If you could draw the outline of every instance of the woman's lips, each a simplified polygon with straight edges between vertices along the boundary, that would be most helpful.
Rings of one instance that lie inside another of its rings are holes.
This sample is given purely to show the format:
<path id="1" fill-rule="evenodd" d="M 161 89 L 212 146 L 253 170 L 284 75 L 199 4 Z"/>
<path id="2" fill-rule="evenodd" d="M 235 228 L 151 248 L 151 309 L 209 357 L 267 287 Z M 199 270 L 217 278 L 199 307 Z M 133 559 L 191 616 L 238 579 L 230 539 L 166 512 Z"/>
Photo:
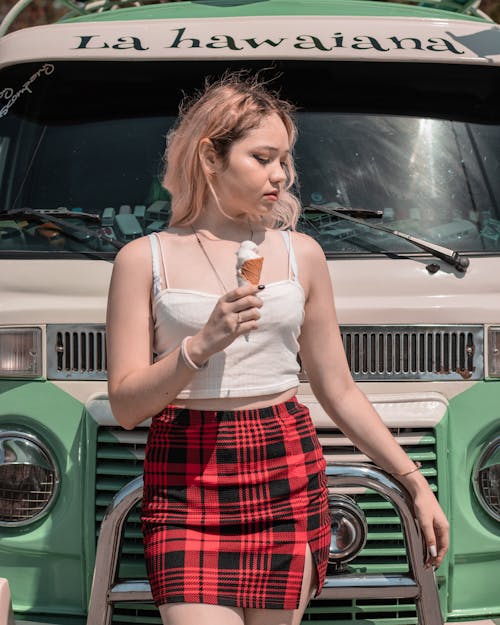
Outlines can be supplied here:
<path id="1" fill-rule="evenodd" d="M 266 193 L 268 194 L 264 194 L 264 197 L 269 200 L 273 201 L 277 201 L 278 199 L 278 194 L 276 193 Z"/>

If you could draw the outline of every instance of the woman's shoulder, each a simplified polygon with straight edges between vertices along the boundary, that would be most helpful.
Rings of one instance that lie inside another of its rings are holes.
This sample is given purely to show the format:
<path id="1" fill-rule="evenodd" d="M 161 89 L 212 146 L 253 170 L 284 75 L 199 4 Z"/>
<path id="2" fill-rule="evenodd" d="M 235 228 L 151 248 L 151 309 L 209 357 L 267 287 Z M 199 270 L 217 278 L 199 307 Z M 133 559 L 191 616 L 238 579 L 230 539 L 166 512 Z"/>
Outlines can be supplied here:
<path id="1" fill-rule="evenodd" d="M 149 257 L 151 260 L 151 245 L 149 237 L 146 235 L 133 240 L 125 244 L 118 253 L 115 258 L 115 263 L 125 263 L 132 262 Z"/>
<path id="2" fill-rule="evenodd" d="M 324 260 L 325 256 L 322 248 L 315 239 L 308 235 L 294 230 L 296 231 L 291 231 L 291 237 L 292 243 L 296 256 L 303 259 L 305 261 L 309 261 L 314 262 L 320 260 Z"/>
<path id="3" fill-rule="evenodd" d="M 119 276 L 126 276 L 128 280 L 149 284 L 152 280 L 153 269 L 151 242 L 149 236 L 143 236 L 127 243 L 118 253 L 115 258 L 113 272 Z"/>
<path id="4" fill-rule="evenodd" d="M 116 255 L 113 268 L 112 285 L 117 293 L 121 293 L 122 298 L 129 298 L 128 305 L 130 304 L 130 298 L 132 297 L 134 303 L 138 302 L 142 293 L 144 296 L 144 301 L 148 298 L 153 283 L 152 259 L 150 245 L 147 237 L 141 237 L 126 244 Z"/>
<path id="5" fill-rule="evenodd" d="M 169 228 L 164 230 L 140 237 L 129 242 L 119 251 L 115 259 L 115 264 L 125 265 L 138 263 L 144 266 L 151 267 L 152 257 L 154 250 L 154 245 L 151 238 L 155 237 L 159 246 L 164 250 L 165 245 L 169 247 L 173 244 L 178 245 L 183 242 L 185 237 L 178 235 L 191 233 L 185 228 Z"/>

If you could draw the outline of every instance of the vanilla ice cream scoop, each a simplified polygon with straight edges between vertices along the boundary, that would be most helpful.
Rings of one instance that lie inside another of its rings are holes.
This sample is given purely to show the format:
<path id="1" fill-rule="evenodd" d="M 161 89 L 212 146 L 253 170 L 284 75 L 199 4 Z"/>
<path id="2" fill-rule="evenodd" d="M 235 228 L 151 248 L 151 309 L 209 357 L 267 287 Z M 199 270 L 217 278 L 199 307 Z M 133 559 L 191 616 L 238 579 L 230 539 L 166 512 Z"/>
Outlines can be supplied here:
<path id="1" fill-rule="evenodd" d="M 258 285 L 260 281 L 260 277 L 264 258 L 260 255 L 258 247 L 253 241 L 247 240 L 242 242 L 236 254 L 237 256 L 237 263 L 236 267 L 238 283 L 239 286 L 249 283 L 256 285 Z"/>

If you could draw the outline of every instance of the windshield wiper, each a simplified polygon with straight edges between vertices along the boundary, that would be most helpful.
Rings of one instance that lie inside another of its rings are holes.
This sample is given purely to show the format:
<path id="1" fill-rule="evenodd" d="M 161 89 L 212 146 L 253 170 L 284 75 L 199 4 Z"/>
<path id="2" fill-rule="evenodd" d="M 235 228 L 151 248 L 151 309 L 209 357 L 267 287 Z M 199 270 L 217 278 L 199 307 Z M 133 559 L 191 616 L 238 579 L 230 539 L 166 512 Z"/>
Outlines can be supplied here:
<path id="1" fill-rule="evenodd" d="M 313 205 L 305 207 L 305 210 L 316 211 L 335 216 L 342 219 L 390 234 L 408 241 L 417 247 L 444 261 L 454 267 L 461 272 L 465 272 L 470 263 L 469 258 L 462 255 L 458 252 L 421 239 L 400 231 L 376 224 L 371 223 L 355 217 L 349 216 L 347 213 L 351 211 L 362 211 L 365 209 L 350 209 L 346 207 L 340 207 L 330 208 L 324 205 Z M 382 212 L 380 211 L 370 211 L 366 210 L 367 216 L 379 216 L 371 214 Z"/>
<path id="2" fill-rule="evenodd" d="M 118 250 L 122 248 L 125 244 L 101 232 L 97 232 L 83 226 L 70 223 L 64 220 L 69 217 L 100 222 L 100 216 L 95 214 L 74 212 L 63 209 L 39 209 L 21 208 L 12 210 L 5 212 L 9 217 L 15 219 L 22 219 L 34 221 L 41 223 L 50 223 L 54 225 L 67 235 L 81 243 L 86 244 L 88 240 L 104 241 L 110 244 Z M 64 216 L 64 219 L 59 218 Z"/>
<path id="3" fill-rule="evenodd" d="M 304 208 L 314 211 L 316 210 L 330 214 L 333 211 L 342 215 L 343 217 L 347 215 L 348 216 L 362 218 L 383 218 L 383 210 L 374 210 L 362 208 L 357 208 L 340 206 L 335 206 L 334 209 L 324 205 L 311 205 Z"/>
<path id="4" fill-rule="evenodd" d="M 13 209 L 6 212 L 11 218 L 23 218 L 27 219 L 34 214 L 48 217 L 74 218 L 100 223 L 101 219 L 99 214 L 71 211 L 64 207 L 61 207 L 53 209 L 35 209 L 27 208 Z"/>

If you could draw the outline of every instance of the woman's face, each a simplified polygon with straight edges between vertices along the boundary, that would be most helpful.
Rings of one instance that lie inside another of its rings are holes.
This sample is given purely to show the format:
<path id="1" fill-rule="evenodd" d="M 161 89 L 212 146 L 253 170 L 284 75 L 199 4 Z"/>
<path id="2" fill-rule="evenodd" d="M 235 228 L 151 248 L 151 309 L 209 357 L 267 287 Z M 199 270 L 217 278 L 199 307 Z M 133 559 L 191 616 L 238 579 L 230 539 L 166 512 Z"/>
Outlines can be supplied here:
<path id="1" fill-rule="evenodd" d="M 213 185 L 223 211 L 233 217 L 257 220 L 270 213 L 284 187 L 286 179 L 285 165 L 290 149 L 288 134 L 282 121 L 277 114 L 272 114 L 262 120 L 261 124 L 231 146 L 226 167 L 220 162 L 213 178 Z"/>

